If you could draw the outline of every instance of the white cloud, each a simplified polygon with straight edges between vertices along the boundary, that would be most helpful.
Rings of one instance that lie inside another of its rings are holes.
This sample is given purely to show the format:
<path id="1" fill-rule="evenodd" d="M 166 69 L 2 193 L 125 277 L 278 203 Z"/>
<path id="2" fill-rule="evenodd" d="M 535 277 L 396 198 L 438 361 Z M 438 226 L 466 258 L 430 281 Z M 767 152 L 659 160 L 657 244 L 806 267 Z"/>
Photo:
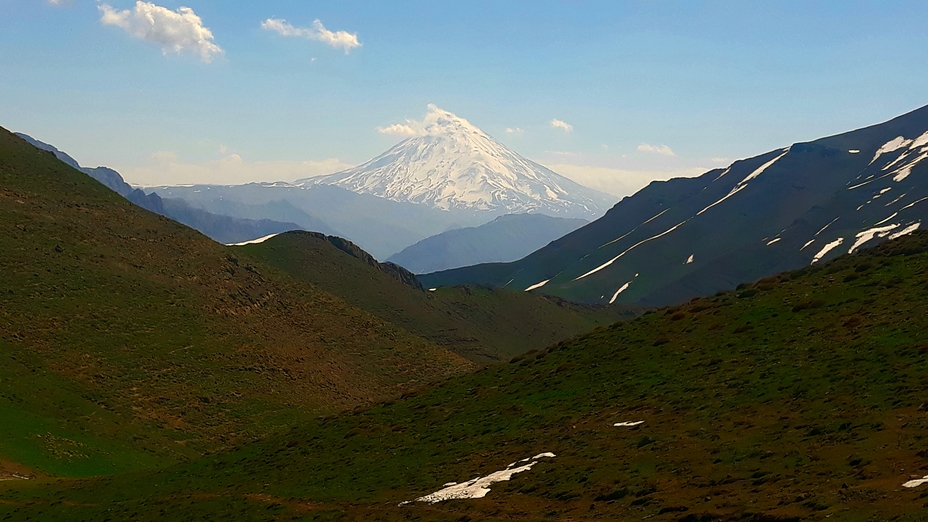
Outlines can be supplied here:
<path id="1" fill-rule="evenodd" d="M 582 185 L 621 197 L 633 194 L 653 181 L 664 181 L 672 178 L 687 177 L 695 177 L 703 174 L 709 170 L 704 168 L 688 168 L 673 170 L 632 170 L 595 166 L 580 165 L 564 163 L 546 164 L 550 169 Z"/>
<path id="2" fill-rule="evenodd" d="M 517 127 L 515 128 L 506 128 L 505 131 L 507 134 L 514 135 L 520 135 L 524 133 L 523 129 Z"/>
<path id="3" fill-rule="evenodd" d="M 320 20 L 315 20 L 309 28 L 298 28 L 288 23 L 283 19 L 278 19 L 270 18 L 261 23 L 261 27 L 266 30 L 274 31 L 283 36 L 290 37 L 304 37 L 308 39 L 318 41 L 331 47 L 338 49 L 343 49 L 347 55 L 353 49 L 362 46 L 356 34 L 353 34 L 346 31 L 338 31 L 334 32 L 329 30 L 324 27 Z"/>
<path id="4" fill-rule="evenodd" d="M 394 124 L 387 127 L 378 127 L 377 130 L 382 134 L 394 136 L 412 137 L 416 136 L 425 135 L 420 125 L 416 122 L 408 119 L 406 124 Z"/>
<path id="5" fill-rule="evenodd" d="M 466 125 L 470 125 L 466 120 L 440 108 L 433 104 L 429 104 L 426 116 L 420 121 L 407 118 L 404 122 L 395 124 L 385 127 L 377 127 L 377 131 L 382 134 L 396 136 L 405 137 L 425 136 L 430 134 L 430 132 L 441 132 L 443 123 L 450 121 L 457 121 L 462 124 Z"/>
<path id="6" fill-rule="evenodd" d="M 223 54 L 223 50 L 214 42 L 212 32 L 204 26 L 201 19 L 189 7 L 180 7 L 176 12 L 164 7 L 138 0 L 132 10 L 117 10 L 106 4 L 99 5 L 98 8 L 102 14 L 101 23 L 120 27 L 133 37 L 160 44 L 164 54 L 171 52 L 179 54 L 190 52 L 198 54 L 204 62 L 210 62 L 214 56 Z"/>
<path id="7" fill-rule="evenodd" d="M 637 150 L 641 152 L 658 154 L 672 157 L 676 155 L 669 146 L 665 145 L 652 145 L 645 143 L 643 143 L 637 147 Z"/>
<path id="8" fill-rule="evenodd" d="M 569 124 L 561 120 L 557 119 L 553 119 L 549 122 L 551 127 L 557 129 L 562 129 L 567 133 L 571 133 L 573 129 L 572 125 Z"/>
<path id="9" fill-rule="evenodd" d="M 160 151 L 151 155 L 144 164 L 134 167 L 122 167 L 118 169 L 130 183 L 145 186 L 189 184 L 239 184 L 251 182 L 291 181 L 334 173 L 352 167 L 336 158 L 313 161 L 248 161 L 236 153 L 224 154 L 220 159 L 203 162 L 184 162 L 176 153 L 169 151 Z"/>

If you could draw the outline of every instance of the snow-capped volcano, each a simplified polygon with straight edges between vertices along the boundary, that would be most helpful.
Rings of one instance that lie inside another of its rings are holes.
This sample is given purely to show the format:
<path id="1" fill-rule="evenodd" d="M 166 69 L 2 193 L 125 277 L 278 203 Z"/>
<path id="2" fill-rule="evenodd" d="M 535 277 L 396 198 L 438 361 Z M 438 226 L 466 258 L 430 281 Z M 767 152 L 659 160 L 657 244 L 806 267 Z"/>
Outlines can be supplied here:
<path id="1" fill-rule="evenodd" d="M 431 104 L 424 122 L 400 126 L 404 131 L 414 136 L 399 143 L 381 155 L 359 166 L 324 177 L 301 180 L 297 184 L 332 184 L 359 193 L 370 194 L 396 201 L 424 204 L 447 210 L 462 209 L 508 213 L 537 212 L 565 216 L 599 216 L 613 204 L 616 198 L 582 186 L 508 149 L 468 121 Z"/>

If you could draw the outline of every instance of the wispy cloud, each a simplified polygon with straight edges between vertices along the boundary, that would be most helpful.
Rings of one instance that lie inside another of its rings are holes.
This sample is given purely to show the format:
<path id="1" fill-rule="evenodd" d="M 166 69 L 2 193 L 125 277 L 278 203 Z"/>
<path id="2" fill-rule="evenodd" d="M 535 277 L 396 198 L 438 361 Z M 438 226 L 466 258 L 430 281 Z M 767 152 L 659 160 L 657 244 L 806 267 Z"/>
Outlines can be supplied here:
<path id="1" fill-rule="evenodd" d="M 236 184 L 256 182 L 290 181 L 333 173 L 352 167 L 336 158 L 304 161 L 250 161 L 231 151 L 226 146 L 219 146 L 220 158 L 208 161 L 200 162 L 186 161 L 170 150 L 153 153 L 148 160 L 139 166 L 119 169 L 130 183 L 148 186 L 179 184 Z"/>
<path id="2" fill-rule="evenodd" d="M 708 169 L 696 167 L 671 170 L 636 170 L 574 164 L 568 162 L 572 159 L 565 159 L 563 163 L 546 163 L 547 167 L 583 185 L 620 197 L 631 195 L 648 185 L 651 181 L 683 177 L 694 177 L 704 174 Z"/>
<path id="3" fill-rule="evenodd" d="M 347 55 L 351 50 L 362 46 L 356 34 L 350 33 L 346 31 L 338 31 L 334 32 L 326 29 L 320 20 L 316 20 L 307 28 L 302 28 L 296 27 L 290 24 L 283 19 L 278 19 L 270 18 L 261 23 L 261 27 L 266 30 L 274 31 L 283 36 L 290 37 L 303 37 L 312 40 L 318 41 L 324 44 L 337 49 L 343 49 Z"/>
<path id="4" fill-rule="evenodd" d="M 573 129 L 572 125 L 564 121 L 557 119 L 552 119 L 550 122 L 550 126 L 555 129 L 560 129 L 567 133 L 571 133 Z"/>
<path id="5" fill-rule="evenodd" d="M 215 43 L 212 32 L 204 26 L 201 19 L 189 7 L 181 7 L 176 11 L 144 1 L 137 1 L 133 10 L 116 10 L 106 3 L 97 6 L 102 14 L 101 23 L 120 27 L 133 37 L 160 44 L 165 55 L 171 52 L 179 54 L 190 52 L 198 54 L 204 62 L 210 62 L 214 56 L 223 54 L 223 50 Z"/>
<path id="6" fill-rule="evenodd" d="M 657 154 L 672 157 L 676 155 L 669 146 L 665 145 L 652 145 L 645 143 L 643 143 L 637 147 L 637 150 L 641 152 Z"/>
<path id="7" fill-rule="evenodd" d="M 520 135 L 524 133 L 523 129 L 517 127 L 515 128 L 506 128 L 505 131 L 507 134 L 514 135 Z"/>

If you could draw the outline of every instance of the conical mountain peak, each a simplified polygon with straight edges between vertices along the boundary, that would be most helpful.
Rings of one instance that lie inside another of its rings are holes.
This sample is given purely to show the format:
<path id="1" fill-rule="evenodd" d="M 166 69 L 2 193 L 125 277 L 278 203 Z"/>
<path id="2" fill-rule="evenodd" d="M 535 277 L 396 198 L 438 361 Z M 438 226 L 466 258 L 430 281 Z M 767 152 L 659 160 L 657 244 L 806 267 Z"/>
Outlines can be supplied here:
<path id="1" fill-rule="evenodd" d="M 421 122 L 411 121 L 395 126 L 411 137 L 399 143 L 381 155 L 357 167 L 325 177 L 302 181 L 308 183 L 332 184 L 360 193 L 370 194 L 393 200 L 427 205 L 447 210 L 459 209 L 508 213 L 537 212 L 561 216 L 594 217 L 600 215 L 614 202 L 612 197 L 582 186 L 510 150 L 467 120 L 430 104 L 429 111 Z"/>

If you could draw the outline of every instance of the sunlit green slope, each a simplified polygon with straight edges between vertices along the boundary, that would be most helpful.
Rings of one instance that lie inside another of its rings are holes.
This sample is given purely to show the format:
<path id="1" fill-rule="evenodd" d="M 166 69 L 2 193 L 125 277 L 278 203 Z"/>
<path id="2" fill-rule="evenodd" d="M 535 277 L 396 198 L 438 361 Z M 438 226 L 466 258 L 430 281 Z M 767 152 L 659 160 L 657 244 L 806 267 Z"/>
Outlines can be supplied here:
<path id="1" fill-rule="evenodd" d="M 926 398 L 928 366 L 928 233 L 917 233 L 829 263 L 745 285 L 737 291 L 694 301 L 609 327 L 399 400 L 354 413 L 297 424 L 287 433 L 169 470 L 79 482 L 10 482 L 0 494 L 3 508 L 15 518 L 66 519 L 125 518 L 159 520 L 226 517 L 241 520 L 768 520 L 922 520 L 928 489 L 903 487 L 904 482 L 928 474 Z M 546 452 L 556 454 L 493 486 L 485 498 L 399 505 L 458 482 L 506 469 L 508 464 Z M 614 424 L 642 421 L 633 428 Z"/>

